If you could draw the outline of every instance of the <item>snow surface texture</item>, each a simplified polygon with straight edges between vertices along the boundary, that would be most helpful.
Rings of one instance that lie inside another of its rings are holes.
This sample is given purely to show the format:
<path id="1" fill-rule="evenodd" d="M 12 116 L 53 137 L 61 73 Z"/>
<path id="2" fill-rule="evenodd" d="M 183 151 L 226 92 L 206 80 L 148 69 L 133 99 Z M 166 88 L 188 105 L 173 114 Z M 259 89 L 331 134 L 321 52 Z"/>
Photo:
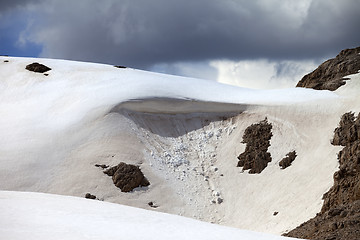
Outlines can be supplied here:
<path id="1" fill-rule="evenodd" d="M 257 233 L 253 232 L 206 223 L 191 219 L 168 214 L 152 212 L 151 211 L 98 201 L 70 197 L 37 193 L 13 192 L 8 192 L 4 191 L 0 193 L 0 209 L 1 213 L 0 220 L 0 236 L 4 239 L 19 239 L 38 240 L 59 239 L 63 240 L 80 239 L 130 239 L 134 240 L 141 239 L 157 240 L 162 239 L 176 239 L 217 240 L 222 239 L 271 240 L 290 239 L 288 238 L 261 233 Z"/>
<path id="2" fill-rule="evenodd" d="M 190 217 L 205 221 L 257 231 L 280 234 L 292 229 L 315 215 L 321 208 L 323 195 L 333 183 L 332 176 L 338 166 L 336 154 L 340 149 L 331 145 L 330 140 L 342 114 L 350 110 L 358 112 L 357 105 L 360 74 L 350 76 L 352 80 L 335 92 L 306 89 L 258 90 L 244 89 L 209 81 L 172 76 L 129 69 L 120 69 L 106 65 L 58 60 L 0 57 L 0 135 L 0 189 L 7 190 L 44 192 L 83 197 L 89 192 L 101 200 Z M 237 157 L 246 147 L 241 143 L 244 130 L 251 124 L 261 121 L 266 117 L 273 126 L 273 135 L 269 150 L 273 160 L 261 174 L 251 175 L 236 167 Z M 151 185 L 145 188 L 139 188 L 129 193 L 122 193 L 95 164 L 117 165 L 121 161 L 139 165 Z M 291 150 L 296 150 L 298 156 L 290 167 L 282 171 L 277 163 Z M 51 68 L 47 76 L 25 70 L 25 66 L 33 62 L 39 62 Z M 149 207 L 148 202 L 153 202 L 158 208 Z"/>

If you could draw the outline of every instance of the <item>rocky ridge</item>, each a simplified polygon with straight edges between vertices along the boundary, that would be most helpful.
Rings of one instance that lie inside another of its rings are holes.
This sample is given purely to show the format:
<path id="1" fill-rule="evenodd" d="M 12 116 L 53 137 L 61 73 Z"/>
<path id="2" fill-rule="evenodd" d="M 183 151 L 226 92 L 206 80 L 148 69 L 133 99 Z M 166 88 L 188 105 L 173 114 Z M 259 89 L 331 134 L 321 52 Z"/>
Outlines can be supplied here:
<path id="1" fill-rule="evenodd" d="M 334 91 L 346 83 L 345 80 L 348 80 L 348 78 L 344 78 L 345 76 L 357 73 L 360 69 L 360 47 L 355 48 L 342 50 L 335 58 L 327 60 L 323 63 L 316 69 L 312 72 L 306 75 L 300 80 L 296 86 L 297 87 L 312 88 L 318 90 L 327 90 Z"/>

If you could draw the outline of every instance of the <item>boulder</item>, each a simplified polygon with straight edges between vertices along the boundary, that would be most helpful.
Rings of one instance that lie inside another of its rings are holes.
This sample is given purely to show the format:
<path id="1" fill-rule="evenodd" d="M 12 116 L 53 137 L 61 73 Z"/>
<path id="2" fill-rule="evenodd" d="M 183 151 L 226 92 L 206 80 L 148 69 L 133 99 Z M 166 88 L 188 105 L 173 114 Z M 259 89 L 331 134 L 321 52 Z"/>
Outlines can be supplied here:
<path id="1" fill-rule="evenodd" d="M 290 166 L 295 159 L 297 155 L 296 156 L 296 151 L 291 151 L 293 152 L 289 152 L 279 163 L 279 167 L 280 165 L 281 169 L 284 169 Z"/>
<path id="2" fill-rule="evenodd" d="M 117 166 L 111 167 L 103 172 L 109 176 L 112 176 L 113 183 L 114 183 L 116 187 L 120 188 L 122 192 L 129 192 L 133 190 L 134 188 L 148 186 L 150 185 L 149 181 L 147 180 L 143 174 L 138 166 L 133 165 L 124 163 L 125 162 L 120 162 Z"/>
<path id="3" fill-rule="evenodd" d="M 89 193 L 86 193 L 85 198 L 90 199 L 96 199 L 96 196 Z"/>

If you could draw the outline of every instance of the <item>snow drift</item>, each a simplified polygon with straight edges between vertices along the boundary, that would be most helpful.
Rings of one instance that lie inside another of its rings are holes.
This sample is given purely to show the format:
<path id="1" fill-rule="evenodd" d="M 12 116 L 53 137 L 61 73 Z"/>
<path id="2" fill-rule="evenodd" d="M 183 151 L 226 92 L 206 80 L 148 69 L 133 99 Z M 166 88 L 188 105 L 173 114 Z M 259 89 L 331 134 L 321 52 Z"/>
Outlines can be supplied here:
<path id="1" fill-rule="evenodd" d="M 38 240 L 47 239 L 140 239 L 195 239 L 199 240 L 236 239 L 259 240 L 265 239 L 270 240 L 285 239 L 285 237 L 274 236 L 267 234 L 258 233 L 206 223 L 173 215 L 153 212 L 121 205 L 70 197 L 36 193 L 10 192 L 0 192 L 0 208 L 3 216 L 7 216 L 8 219 L 0 218 L 0 235 L 5 239 L 34 239 Z"/>

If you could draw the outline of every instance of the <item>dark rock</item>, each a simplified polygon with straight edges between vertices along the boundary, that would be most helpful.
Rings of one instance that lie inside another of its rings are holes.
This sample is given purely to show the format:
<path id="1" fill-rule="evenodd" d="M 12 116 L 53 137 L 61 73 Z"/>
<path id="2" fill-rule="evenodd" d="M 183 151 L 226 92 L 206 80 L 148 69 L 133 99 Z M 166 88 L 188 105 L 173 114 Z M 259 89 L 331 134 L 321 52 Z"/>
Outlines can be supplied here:
<path id="1" fill-rule="evenodd" d="M 343 50 L 334 58 L 326 61 L 320 65 L 317 69 L 310 73 L 304 76 L 298 83 L 296 87 L 300 87 L 311 88 L 318 90 L 328 90 L 333 91 L 345 84 L 345 80 L 349 80 L 344 76 L 357 73 L 360 68 L 360 47 L 355 48 Z"/>
<path id="2" fill-rule="evenodd" d="M 335 129 L 332 144 L 337 145 L 346 146 L 338 153 L 338 158 L 340 165 L 338 171 L 334 173 L 334 184 L 327 193 L 323 195 L 324 202 L 320 213 L 317 214 L 315 218 L 311 219 L 285 235 L 291 237 L 310 239 L 326 239 L 351 240 L 360 239 L 360 160 L 360 139 L 359 135 L 360 125 L 360 113 L 356 119 L 354 113 L 349 112 L 343 115 L 340 121 L 339 126 Z"/>
<path id="3" fill-rule="evenodd" d="M 112 176 L 113 181 L 116 187 L 120 188 L 122 192 L 129 192 L 133 190 L 135 188 L 142 186 L 146 186 L 150 185 L 149 181 L 147 180 L 141 171 L 139 167 L 134 165 L 128 164 L 121 162 L 116 166 L 112 167 L 105 171 L 103 172 L 109 176 Z"/>
<path id="4" fill-rule="evenodd" d="M 47 72 L 48 71 L 52 69 L 42 64 L 40 64 L 36 62 L 31 64 L 30 64 L 26 66 L 26 69 L 30 71 L 41 73 Z"/>
<path id="5" fill-rule="evenodd" d="M 292 151 L 287 154 L 285 158 L 283 158 L 279 163 L 279 167 L 280 165 L 281 169 L 284 169 L 290 166 L 291 164 L 295 159 L 297 155 L 296 156 L 296 151 Z"/>
<path id="6" fill-rule="evenodd" d="M 95 164 L 95 167 L 98 167 L 104 169 L 109 167 L 109 165 L 101 164 Z"/>
<path id="7" fill-rule="evenodd" d="M 44 76 L 48 76 L 50 74 L 44 73 Z"/>
<path id="8" fill-rule="evenodd" d="M 359 136 L 360 126 L 360 113 L 355 120 L 355 114 L 350 112 L 344 114 L 341 119 L 338 127 L 335 129 L 332 144 L 337 145 L 346 146 L 338 153 L 338 158 L 340 165 L 338 171 L 334 173 L 334 184 L 327 193 L 324 194 L 324 204 L 322 208 L 322 213 L 338 205 L 352 202 L 360 199 L 358 186 L 360 181 L 360 162 L 358 161 L 360 157 L 360 140 Z"/>
<path id="9" fill-rule="evenodd" d="M 238 156 L 238 162 L 237 167 L 243 167 L 243 170 L 247 170 L 250 169 L 249 174 L 257 173 L 261 173 L 263 169 L 265 169 L 267 165 L 271 160 L 271 156 L 269 152 L 267 152 L 268 148 L 270 145 L 270 140 L 272 136 L 271 130 L 272 126 L 266 119 L 256 124 L 253 124 L 246 128 L 244 133 L 242 142 L 247 144 L 244 152 Z"/>
<path id="10" fill-rule="evenodd" d="M 155 205 L 152 201 L 148 203 L 149 206 L 153 208 L 157 208 L 159 206 Z"/>
<path id="11" fill-rule="evenodd" d="M 345 210 L 340 213 L 340 217 L 344 218 L 345 217 L 347 216 L 348 212 Z"/>
<path id="12" fill-rule="evenodd" d="M 85 198 L 90 199 L 96 199 L 96 196 L 89 193 L 86 193 Z"/>
<path id="13" fill-rule="evenodd" d="M 8 63 L 9 61 L 8 60 L 4 60 L 4 63 Z"/>
<path id="14" fill-rule="evenodd" d="M 305 223 L 301 224 L 300 226 L 286 234 L 283 234 L 286 236 L 307 239 L 314 239 L 319 240 L 326 239 L 349 240 L 358 240 L 360 235 L 360 201 L 356 201 L 351 203 L 339 206 L 326 212 L 318 214 L 315 218 L 311 219 Z M 350 210 L 355 208 L 355 211 Z M 324 217 L 325 214 L 328 217 Z"/>
<path id="15" fill-rule="evenodd" d="M 343 211 L 340 209 L 335 209 L 337 208 L 333 209 L 332 209 L 328 211 L 328 215 L 331 217 L 333 217 L 339 215 L 341 215 L 339 214 Z"/>
<path id="16" fill-rule="evenodd" d="M 354 113 L 350 112 L 348 112 L 343 115 L 340 121 L 339 125 L 340 126 L 336 128 L 334 132 L 334 136 L 332 142 L 333 145 L 338 145 L 345 146 L 346 144 L 347 143 L 355 141 L 358 137 L 357 129 L 359 129 L 360 131 L 360 124 L 355 124 L 355 118 Z"/>
<path id="17" fill-rule="evenodd" d="M 273 216 L 275 216 L 280 212 L 275 212 L 274 211 Z"/>
<path id="18" fill-rule="evenodd" d="M 115 66 L 114 67 L 118 68 L 122 68 L 123 69 L 127 68 L 127 67 L 119 65 Z"/>

